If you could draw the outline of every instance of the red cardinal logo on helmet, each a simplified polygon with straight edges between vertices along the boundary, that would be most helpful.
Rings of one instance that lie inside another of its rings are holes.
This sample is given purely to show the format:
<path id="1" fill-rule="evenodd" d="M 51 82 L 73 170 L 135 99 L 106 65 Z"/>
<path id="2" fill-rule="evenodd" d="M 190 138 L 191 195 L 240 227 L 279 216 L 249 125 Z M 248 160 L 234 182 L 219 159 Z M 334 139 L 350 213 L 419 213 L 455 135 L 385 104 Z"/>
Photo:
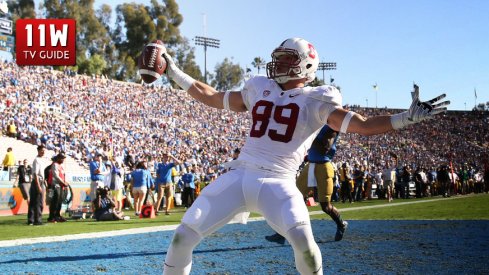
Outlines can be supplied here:
<path id="1" fill-rule="evenodd" d="M 315 49 L 313 45 L 312 44 L 308 44 L 309 50 L 310 48 L 309 57 L 313 59 L 315 58 L 317 54 Z"/>

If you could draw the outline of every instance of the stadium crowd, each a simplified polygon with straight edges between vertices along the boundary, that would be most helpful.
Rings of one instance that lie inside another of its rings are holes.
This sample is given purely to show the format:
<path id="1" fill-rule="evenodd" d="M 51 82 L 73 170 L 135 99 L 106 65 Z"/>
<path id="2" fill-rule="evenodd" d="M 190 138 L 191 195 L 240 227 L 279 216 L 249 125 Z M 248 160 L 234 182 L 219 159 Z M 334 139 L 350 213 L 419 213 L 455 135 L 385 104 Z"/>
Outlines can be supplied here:
<path id="1" fill-rule="evenodd" d="M 134 163 L 145 158 L 152 159 L 161 157 L 163 152 L 169 152 L 180 159 L 185 160 L 187 165 L 196 164 L 207 173 L 231 157 L 232 149 L 240 146 L 247 131 L 248 119 L 243 115 L 229 112 L 224 115 L 205 108 L 180 91 L 162 87 L 153 87 L 115 81 L 97 77 L 78 76 L 67 69 L 64 73 L 41 67 L 19 67 L 13 63 L 1 63 L 0 68 L 0 107 L 2 128 L 9 135 L 33 144 L 44 144 L 48 149 L 64 151 L 84 165 L 97 153 L 111 156 L 122 156 L 125 160 L 131 154 Z M 10 128 L 11 123 L 16 127 Z"/>
<path id="2" fill-rule="evenodd" d="M 63 72 L 44 67 L 20 67 L 10 62 L 0 62 L 0 123 L 4 134 L 37 145 L 43 144 L 48 149 L 65 152 L 87 168 L 91 158 L 100 153 L 110 159 L 120 156 L 129 167 L 141 160 L 147 160 L 150 170 L 166 151 L 182 161 L 183 167 L 197 166 L 196 174 L 209 179 L 224 171 L 223 163 L 231 159 L 233 150 L 242 146 L 250 124 L 249 114 L 212 110 L 193 100 L 184 92 L 163 86 L 157 87 L 111 80 L 104 77 L 79 75 L 67 69 Z M 353 168 L 358 163 L 372 178 L 384 168 L 387 163 L 395 161 L 399 167 L 407 167 L 413 171 L 421 168 L 427 171 L 438 169 L 441 165 L 450 165 L 457 173 L 465 166 L 474 175 L 482 171 L 489 151 L 489 116 L 487 112 L 474 112 L 450 111 L 439 117 L 438 123 L 421 123 L 403 130 L 370 137 L 365 137 L 354 134 L 341 135 L 336 158 L 338 163 L 346 163 Z M 363 108 L 359 106 L 346 106 L 352 110 L 368 117 L 377 114 L 397 113 L 401 110 L 382 108 Z"/>

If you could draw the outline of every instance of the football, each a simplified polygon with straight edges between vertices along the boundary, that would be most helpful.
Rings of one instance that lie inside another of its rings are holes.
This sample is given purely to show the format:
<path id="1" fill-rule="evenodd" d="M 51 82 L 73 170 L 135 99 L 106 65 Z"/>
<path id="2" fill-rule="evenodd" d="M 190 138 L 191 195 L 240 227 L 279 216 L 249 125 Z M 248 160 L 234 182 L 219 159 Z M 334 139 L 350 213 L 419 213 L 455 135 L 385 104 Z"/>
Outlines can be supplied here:
<path id="1" fill-rule="evenodd" d="M 138 65 L 139 73 L 142 79 L 145 83 L 149 84 L 159 79 L 166 69 L 167 65 L 166 61 L 162 54 L 166 52 L 166 49 L 163 42 L 159 40 L 155 40 L 145 46 L 141 54 L 138 59 Z"/>

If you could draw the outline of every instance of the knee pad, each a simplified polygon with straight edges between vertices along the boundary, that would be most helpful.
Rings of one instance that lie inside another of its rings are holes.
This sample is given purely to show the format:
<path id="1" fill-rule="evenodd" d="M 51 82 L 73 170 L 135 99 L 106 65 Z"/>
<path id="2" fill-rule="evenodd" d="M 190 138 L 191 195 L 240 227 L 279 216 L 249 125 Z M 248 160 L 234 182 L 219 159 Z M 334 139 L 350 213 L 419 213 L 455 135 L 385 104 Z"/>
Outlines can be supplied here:
<path id="1" fill-rule="evenodd" d="M 314 239 L 310 225 L 300 225 L 291 229 L 287 233 L 287 238 L 289 242 L 292 246 L 294 251 L 295 261 L 297 270 L 302 274 L 322 274 L 322 259 L 320 250 Z"/>

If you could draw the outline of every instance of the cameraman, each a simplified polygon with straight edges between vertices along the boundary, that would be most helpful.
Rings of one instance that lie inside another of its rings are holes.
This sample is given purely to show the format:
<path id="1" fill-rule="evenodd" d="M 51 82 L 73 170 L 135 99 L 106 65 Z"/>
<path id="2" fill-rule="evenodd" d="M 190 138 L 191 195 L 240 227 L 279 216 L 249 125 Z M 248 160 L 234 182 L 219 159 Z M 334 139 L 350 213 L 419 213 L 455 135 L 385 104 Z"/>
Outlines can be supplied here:
<path id="1" fill-rule="evenodd" d="M 94 218 L 98 221 L 107 221 L 120 220 L 124 219 L 122 212 L 115 211 L 115 203 L 113 199 L 108 195 L 109 188 L 105 187 L 106 188 L 99 187 L 96 191 L 96 198 L 92 201 L 94 212 Z"/>

